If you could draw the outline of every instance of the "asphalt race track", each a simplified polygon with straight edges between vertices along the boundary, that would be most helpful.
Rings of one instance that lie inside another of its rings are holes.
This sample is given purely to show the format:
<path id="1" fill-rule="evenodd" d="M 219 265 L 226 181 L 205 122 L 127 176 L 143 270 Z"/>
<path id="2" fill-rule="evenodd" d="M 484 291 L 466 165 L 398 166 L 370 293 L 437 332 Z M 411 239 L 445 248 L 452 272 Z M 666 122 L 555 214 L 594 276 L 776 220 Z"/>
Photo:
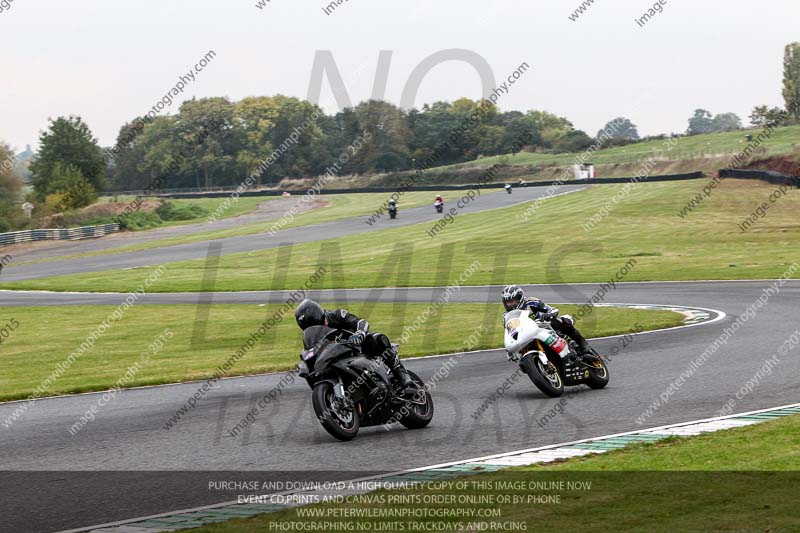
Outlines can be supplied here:
<path id="1" fill-rule="evenodd" d="M 366 224 L 367 216 L 357 217 L 306 226 L 300 226 L 279 231 L 273 237 L 266 233 L 219 239 L 212 242 L 220 243 L 222 255 L 268 249 L 291 243 L 301 243 L 359 234 L 371 231 L 435 221 L 442 217 L 430 206 L 402 209 L 402 197 L 398 204 L 400 208 L 397 220 L 390 220 L 387 214 L 371 225 Z M 207 257 L 210 245 L 206 241 L 146 250 L 91 257 L 58 260 L 20 266 L 12 263 L 2 270 L 2 281 L 9 282 L 44 277 L 138 267 Z M 501 192 L 483 192 L 464 209 L 462 213 L 472 213 L 506 207 L 548 196 L 548 187 L 527 187 L 515 189 L 512 195 Z M 549 194 L 560 194 L 582 190 L 587 186 L 561 185 Z M 459 196 L 453 195 L 445 196 L 446 208 L 454 207 Z M 264 223 L 264 232 L 271 224 Z"/>
<path id="2" fill-rule="evenodd" d="M 154 241 L 206 232 L 238 228 L 243 225 L 261 223 L 267 228 L 295 205 L 297 199 L 293 197 L 287 198 L 275 197 L 271 198 L 263 197 L 264 201 L 252 211 L 241 215 L 215 220 L 212 226 L 206 221 L 157 228 L 146 231 L 112 233 L 100 239 L 88 239 L 76 241 L 38 241 L 31 244 L 12 246 L 12 254 L 17 262 L 38 261 L 84 253 L 88 253 L 146 243 Z M 318 200 L 304 207 L 303 211 L 317 207 L 323 203 Z"/>
<path id="3" fill-rule="evenodd" d="M 433 391 L 436 413 L 432 425 L 423 430 L 364 428 L 352 443 L 339 443 L 326 434 L 314 417 L 307 385 L 299 380 L 286 386 L 249 427 L 234 438 L 227 433 L 264 395 L 277 388 L 285 373 L 224 379 L 169 431 L 163 426 L 199 387 L 198 382 L 121 391 L 74 437 L 67 429 L 98 400 L 99 393 L 37 400 L 11 428 L 0 427 L 0 511 L 10 531 L 51 531 L 81 527 L 231 500 L 231 494 L 207 489 L 210 480 L 262 477 L 350 479 L 377 472 L 399 470 L 714 416 L 798 328 L 795 320 L 800 281 L 789 281 L 750 319 L 656 411 L 640 425 L 637 418 L 774 282 L 770 281 L 620 283 L 605 297 L 608 303 L 679 305 L 705 308 L 726 314 L 722 319 L 695 326 L 641 334 L 623 348 L 618 337 L 593 341 L 600 353 L 615 353 L 609 364 L 611 383 L 604 390 L 572 389 L 561 400 L 544 397 L 524 375 L 481 415 L 473 416 L 489 395 L 516 371 L 501 349 L 407 360 L 407 366 L 427 381 L 446 368 Z M 128 254 L 4 269 L 3 279 L 18 279 L 188 259 L 205 255 L 207 243 Z M 779 365 L 753 392 L 736 401 L 735 413 L 790 403 L 800 397 L 800 360 L 791 352 L 781 356 Z M 371 230 L 361 219 L 353 219 L 285 231 L 271 241 L 265 235 L 225 240 L 223 252 L 230 253 Z M 0 305 L 42 305 L 119 304 L 122 295 L 0 291 Z M 338 301 L 430 302 L 438 298 L 443 288 L 335 290 Z M 528 286 L 528 291 L 550 302 L 584 303 L 598 290 L 599 284 Z M 258 304 L 285 301 L 286 292 L 213 293 L 212 303 Z M 462 287 L 450 302 L 498 302 L 498 287 Z M 138 304 L 199 303 L 199 294 L 147 294 Z M 486 195 L 498 204 L 524 200 L 518 189 L 514 195 Z M 564 412 L 543 425 L 540 420 L 561 401 Z M 0 421 L 4 421 L 20 402 L 0 404 Z M 309 294 L 330 302 L 334 291 L 315 291 Z M 398 223 L 419 222 L 410 209 Z M 423 220 L 435 220 L 430 208 L 424 208 Z"/>
<path id="4" fill-rule="evenodd" d="M 732 340 L 700 367 L 672 398 L 641 426 L 635 422 L 645 409 L 773 282 L 635 283 L 618 285 L 608 301 L 622 303 L 684 305 L 711 308 L 728 314 L 723 320 L 698 326 L 640 335 L 610 361 L 611 383 L 602 391 L 579 390 L 566 396 L 565 412 L 542 427 L 536 422 L 560 401 L 546 398 L 525 379 L 520 379 L 504 397 L 476 419 L 471 416 L 489 394 L 515 371 L 501 350 L 410 360 L 407 366 L 428 380 L 449 360 L 448 377 L 439 380 L 434 391 L 436 414 L 433 425 L 424 430 L 365 428 L 353 443 L 338 443 L 328 436 L 314 419 L 308 387 L 300 380 L 288 385 L 247 430 L 232 438 L 227 433 L 258 400 L 279 384 L 283 374 L 224 379 L 191 412 L 168 431 L 161 426 L 198 389 L 198 383 L 125 390 L 101 410 L 96 419 L 73 437 L 66 431 L 97 399 L 97 393 L 40 400 L 4 435 L 0 471 L 42 470 L 41 487 L 60 483 L 47 513 L 38 515 L 35 524 L 42 531 L 84 526 L 202 505 L 231 498 L 199 488 L 215 475 L 174 486 L 181 476 L 167 471 L 295 471 L 297 480 L 309 476 L 309 470 L 329 470 L 331 477 L 354 478 L 366 472 L 403 469 L 713 416 L 798 327 L 791 319 L 800 290 L 800 282 L 791 281 L 733 336 Z M 790 352 L 757 390 L 737 402 L 735 413 L 783 404 L 798 397 L 800 362 Z M 598 288 L 594 285 L 531 287 L 530 291 L 551 302 L 581 301 L 576 290 L 588 299 Z M 17 516 L 21 508 L 32 512 L 40 503 L 20 497 L 25 493 L 19 485 L 2 483 L 4 516 Z M 385 290 L 380 299 L 430 300 L 440 289 Z M 101 476 L 85 476 L 64 487 L 65 471 L 97 471 L 152 471 L 115 477 L 113 483 Z M 455 298 L 461 301 L 496 300 L 497 288 L 464 288 Z M 230 294 L 225 301 L 264 300 L 265 293 Z M 620 340 L 612 338 L 593 342 L 602 353 L 610 353 Z M 0 404 L 0 420 L 4 420 L 17 404 Z M 367 291 L 347 291 L 350 301 L 363 299 Z M 80 295 L 65 295 L 79 303 Z"/>

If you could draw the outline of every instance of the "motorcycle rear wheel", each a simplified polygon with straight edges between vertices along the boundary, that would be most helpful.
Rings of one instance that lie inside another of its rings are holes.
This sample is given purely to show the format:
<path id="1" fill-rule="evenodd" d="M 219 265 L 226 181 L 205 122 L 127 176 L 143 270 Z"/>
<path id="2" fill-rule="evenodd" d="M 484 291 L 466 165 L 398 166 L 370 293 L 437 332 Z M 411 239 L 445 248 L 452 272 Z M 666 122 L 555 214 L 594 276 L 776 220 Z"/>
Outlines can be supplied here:
<path id="1" fill-rule="evenodd" d="M 411 378 L 420 389 L 419 394 L 424 396 L 424 404 L 412 403 L 406 403 L 403 408 L 406 413 L 399 418 L 399 422 L 408 429 L 419 429 L 427 426 L 432 420 L 434 412 L 434 406 L 432 398 L 424 383 L 419 376 L 414 373 L 409 371 Z"/>
<path id="2" fill-rule="evenodd" d="M 591 365 L 589 367 L 590 376 L 587 382 L 586 382 L 589 387 L 593 389 L 602 389 L 609 383 L 609 373 L 606 365 L 601 356 L 592 356 L 591 360 L 587 364 Z"/>
<path id="3" fill-rule="evenodd" d="M 344 441 L 352 440 L 357 435 L 360 425 L 359 415 L 355 409 L 347 412 L 343 412 L 334 406 L 334 397 L 333 384 L 327 381 L 324 381 L 317 384 L 312 391 L 312 404 L 317 418 L 325 430 L 336 439 Z"/>

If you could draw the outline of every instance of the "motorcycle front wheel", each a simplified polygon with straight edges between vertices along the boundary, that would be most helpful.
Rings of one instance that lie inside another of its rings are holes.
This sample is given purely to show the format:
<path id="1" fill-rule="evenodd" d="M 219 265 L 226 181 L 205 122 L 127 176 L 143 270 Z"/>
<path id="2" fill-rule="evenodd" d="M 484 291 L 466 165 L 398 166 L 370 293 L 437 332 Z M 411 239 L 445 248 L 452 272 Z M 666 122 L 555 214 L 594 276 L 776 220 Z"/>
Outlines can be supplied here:
<path id="1" fill-rule="evenodd" d="M 546 366 L 543 364 L 538 356 L 526 356 L 520 365 L 523 370 L 529 377 L 536 387 L 540 389 L 546 395 L 552 397 L 560 397 L 564 391 L 564 384 L 558 369 L 553 363 L 548 361 Z"/>
<path id="2" fill-rule="evenodd" d="M 312 404 L 317 418 L 325 430 L 336 439 L 344 441 L 352 440 L 357 435 L 360 425 L 359 416 L 355 409 L 349 410 L 340 405 L 335 396 L 332 383 L 325 381 L 317 384 L 312 391 Z"/>

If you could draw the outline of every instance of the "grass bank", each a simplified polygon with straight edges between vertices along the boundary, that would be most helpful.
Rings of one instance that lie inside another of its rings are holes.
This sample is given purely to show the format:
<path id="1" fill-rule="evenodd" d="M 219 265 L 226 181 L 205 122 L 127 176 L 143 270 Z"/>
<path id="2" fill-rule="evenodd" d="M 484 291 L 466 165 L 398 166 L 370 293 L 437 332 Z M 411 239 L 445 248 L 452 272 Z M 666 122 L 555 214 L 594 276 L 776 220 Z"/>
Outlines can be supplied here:
<path id="1" fill-rule="evenodd" d="M 64 373 L 47 392 L 51 395 L 108 389 L 113 386 L 165 330 L 173 332 L 170 341 L 144 365 L 124 387 L 169 383 L 207 378 L 242 346 L 265 319 L 280 309 L 280 305 L 137 305 L 130 308 L 119 321 L 111 320 L 111 326 Z M 0 401 L 25 398 L 95 331 L 118 308 L 111 306 L 60 306 L 56 314 L 53 307 L 0 307 L 0 324 L 16 325 L 2 343 L 3 371 L 0 375 Z M 441 307 L 438 317 L 429 318 L 401 347 L 401 356 L 408 357 L 461 351 L 465 349 L 494 348 L 502 344 L 501 328 L 497 326 L 501 308 L 499 304 L 461 304 Z M 260 339 L 255 348 L 237 362 L 232 373 L 241 375 L 289 369 L 297 364 L 302 342 L 292 311 Z M 592 315 L 598 319 L 584 333 L 588 336 L 601 336 L 626 332 L 636 329 L 649 330 L 681 324 L 682 316 L 674 312 L 634 310 L 598 307 Z M 373 330 L 383 332 L 398 341 L 405 325 L 413 322 L 428 308 L 428 304 L 352 304 L 347 309 L 370 319 Z M 471 346 L 465 346 L 465 338 L 477 333 Z M 459 328 L 442 327 L 450 321 L 460 324 Z M 574 312 L 574 306 L 562 306 L 563 312 Z M 333 308 L 335 304 L 325 302 L 326 307 Z"/>
<path id="2" fill-rule="evenodd" d="M 719 156 L 729 156 L 739 153 L 748 144 L 747 135 L 757 136 L 761 130 L 746 130 L 698 135 L 678 138 L 676 147 L 666 153 L 664 157 L 673 160 L 685 160 Z M 650 158 L 655 150 L 664 151 L 663 140 L 653 140 L 622 146 L 598 150 L 591 155 L 591 161 L 597 164 L 612 164 L 638 162 Z M 764 154 L 777 155 L 791 152 L 800 140 L 800 125 L 783 127 L 775 129 L 771 137 L 761 145 L 767 150 Z M 572 165 L 579 153 L 549 154 L 522 152 L 509 157 L 508 163 L 512 165 Z M 493 156 L 479 159 L 475 161 L 444 167 L 438 167 L 430 171 L 475 167 L 487 167 L 500 162 L 501 156 Z"/>
<path id="3" fill-rule="evenodd" d="M 776 201 L 748 232 L 742 232 L 738 225 L 772 195 L 776 186 L 754 181 L 726 179 L 685 218 L 678 214 L 702 190 L 708 180 L 640 184 L 633 187 L 604 185 L 542 202 L 538 209 L 533 202 L 498 210 L 458 216 L 434 238 L 429 237 L 429 223 L 277 249 L 222 256 L 214 287 L 203 288 L 204 260 L 194 260 L 169 264 L 163 277 L 151 290 L 161 292 L 213 290 L 224 291 L 279 289 L 301 286 L 320 265 L 328 265 L 328 273 L 317 288 L 447 285 L 478 260 L 479 266 L 469 280 L 470 284 L 605 282 L 626 269 L 623 281 L 777 278 L 800 258 L 800 221 L 796 214 L 800 206 L 800 195 L 793 189 Z M 140 268 L 3 283 L 2 288 L 72 291 L 128 291 L 138 286 L 156 267 Z M 606 212 L 588 231 L 583 228 L 588 221 Z"/>

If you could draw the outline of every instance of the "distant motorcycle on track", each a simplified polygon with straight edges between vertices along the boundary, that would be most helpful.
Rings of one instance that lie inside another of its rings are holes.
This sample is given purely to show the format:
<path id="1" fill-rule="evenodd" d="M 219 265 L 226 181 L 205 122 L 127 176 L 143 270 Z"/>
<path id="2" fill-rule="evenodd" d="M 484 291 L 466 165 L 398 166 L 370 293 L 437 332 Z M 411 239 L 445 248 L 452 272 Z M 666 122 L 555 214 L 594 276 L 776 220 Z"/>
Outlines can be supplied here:
<path id="1" fill-rule="evenodd" d="M 371 359 L 363 355 L 359 348 L 347 341 L 348 333 L 325 326 L 311 326 L 304 331 L 304 348 L 299 366 L 299 376 L 305 379 L 312 389 L 312 402 L 314 411 L 323 428 L 336 439 L 348 441 L 356 437 L 360 427 L 375 426 L 397 422 L 410 429 L 423 428 L 431 422 L 434 412 L 433 400 L 423 381 L 414 372 L 408 371 L 418 390 L 412 397 L 404 396 L 401 386 L 393 377 L 391 370 L 381 358 Z"/>
<path id="2" fill-rule="evenodd" d="M 441 196 L 437 196 L 434 202 L 434 205 L 436 212 L 440 214 L 443 213 L 443 208 L 444 204 L 443 200 Z"/>
<path id="3" fill-rule="evenodd" d="M 574 386 L 585 384 L 594 389 L 600 389 L 606 386 L 609 380 L 609 372 L 601 356 L 593 350 L 588 354 L 578 356 L 578 348 L 575 343 L 559 335 L 548 322 L 542 322 L 532 319 L 526 310 L 513 310 L 503 315 L 504 333 L 504 345 L 510 360 L 515 362 L 529 377 L 536 387 L 548 396 L 558 397 L 563 394 L 565 386 Z"/>

